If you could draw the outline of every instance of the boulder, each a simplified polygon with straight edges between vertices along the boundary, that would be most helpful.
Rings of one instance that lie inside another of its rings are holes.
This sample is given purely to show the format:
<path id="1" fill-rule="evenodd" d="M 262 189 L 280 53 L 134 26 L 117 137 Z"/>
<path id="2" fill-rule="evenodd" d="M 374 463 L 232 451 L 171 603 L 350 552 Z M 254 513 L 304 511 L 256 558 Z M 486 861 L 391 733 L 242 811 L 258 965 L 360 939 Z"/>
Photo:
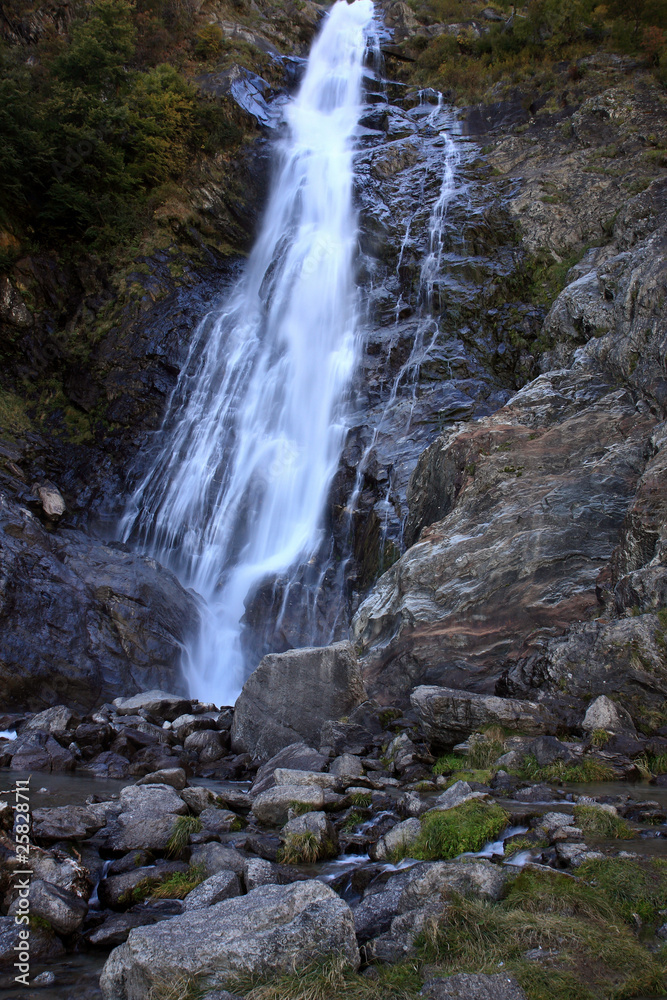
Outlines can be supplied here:
<path id="1" fill-rule="evenodd" d="M 488 798 L 487 793 L 473 790 L 469 783 L 465 781 L 459 780 L 452 785 L 444 792 L 439 795 L 432 803 L 432 808 L 439 811 L 447 810 L 460 805 L 472 799 L 479 798 Z"/>
<path id="2" fill-rule="evenodd" d="M 497 726 L 531 735 L 540 735 L 554 730 L 556 723 L 542 704 L 435 686 L 420 686 L 411 694 L 411 704 L 418 714 L 422 728 L 428 740 L 435 746 L 450 746 L 473 733 L 489 726 Z"/>
<path id="3" fill-rule="evenodd" d="M 186 774 L 183 768 L 168 768 L 146 774 L 137 781 L 137 785 L 158 784 L 168 785 L 178 791 L 184 790 L 186 783 Z"/>
<path id="4" fill-rule="evenodd" d="M 422 994 L 429 1000 L 527 1000 L 526 994 L 513 977 L 503 974 L 481 974 L 461 973 L 440 979 L 434 979 L 427 982 L 423 987 Z"/>
<path id="5" fill-rule="evenodd" d="M 262 885 L 275 884 L 284 884 L 292 880 L 284 877 L 284 868 L 269 861 L 261 858 L 250 858 L 245 862 L 243 876 L 246 893 Z"/>
<path id="6" fill-rule="evenodd" d="M 283 826 L 287 820 L 290 807 L 296 804 L 315 810 L 322 810 L 325 803 L 324 790 L 318 786 L 292 785 L 284 785 L 271 788 L 261 793 L 254 799 L 251 814 L 259 823 L 269 826 Z"/>
<path id="7" fill-rule="evenodd" d="M 373 846 L 370 853 L 373 860 L 391 860 L 394 853 L 401 848 L 408 848 L 417 839 L 421 831 L 421 825 L 418 818 L 409 818 L 398 824 L 382 837 Z"/>
<path id="8" fill-rule="evenodd" d="M 275 786 L 291 786 L 318 787 L 335 791 L 341 787 L 341 783 L 336 776 L 329 773 L 281 768 L 277 768 L 274 773 Z"/>
<path id="9" fill-rule="evenodd" d="M 582 729 L 586 732 L 592 732 L 596 730 L 603 730 L 613 733 L 635 733 L 635 728 L 631 716 L 622 706 L 618 705 L 605 695 L 599 695 L 589 706 L 582 722 Z"/>
<path id="10" fill-rule="evenodd" d="M 242 875 L 244 871 L 245 858 L 241 853 L 232 848 L 226 847 L 219 843 L 214 842 L 196 846 L 192 851 L 190 861 L 193 867 L 202 866 L 209 876 L 214 875 L 221 871 L 230 870 L 238 875 Z"/>
<path id="11" fill-rule="evenodd" d="M 192 732 L 185 740 L 183 748 L 187 751 L 193 751 L 197 753 L 200 764 L 210 763 L 218 760 L 225 755 L 226 740 L 224 735 L 215 730 L 207 729 Z"/>
<path id="12" fill-rule="evenodd" d="M 140 786 L 136 785 L 123 788 L 120 794 L 120 803 L 121 809 L 116 822 L 108 834 L 108 846 L 115 850 L 151 849 L 164 850 L 172 833 L 177 816 L 187 813 L 187 806 L 172 787 L 164 784 L 151 784 Z"/>
<path id="13" fill-rule="evenodd" d="M 238 875 L 230 870 L 222 870 L 201 883 L 184 898 L 184 912 L 214 905 L 224 900 L 242 895 L 241 883 Z"/>
<path id="14" fill-rule="evenodd" d="M 483 859 L 471 859 L 467 861 L 454 861 L 422 863 L 392 875 L 384 882 L 382 877 L 368 886 L 361 901 L 354 911 L 355 927 L 358 938 L 362 943 L 390 931 L 392 922 L 397 915 L 427 909 L 435 903 L 442 904 L 448 893 L 477 896 L 494 901 L 500 899 L 510 876 L 506 870 Z"/>
<path id="15" fill-rule="evenodd" d="M 185 685 L 180 671 L 181 647 L 198 624 L 199 613 L 195 597 L 181 586 L 174 574 L 150 558 L 90 536 L 79 530 L 49 531 L 23 506 L 6 497 L 0 515 L 0 529 L 3 541 L 0 557 L 0 577 L 12 580 L 11 593 L 0 608 L 0 687 L 5 705 L 38 711 L 51 707 L 56 700 L 77 711 L 89 709 L 103 701 L 149 687 Z"/>
<path id="16" fill-rule="evenodd" d="M 93 946 L 106 949 L 114 948 L 126 941 L 131 930 L 137 927 L 149 925 L 155 922 L 155 916 L 149 913 L 135 913 L 128 912 L 114 914 L 106 919 L 102 924 L 86 935 L 86 940 Z"/>
<path id="17" fill-rule="evenodd" d="M 205 829 L 219 834 L 228 832 L 239 829 L 241 824 L 236 814 L 232 811 L 222 808 L 207 807 L 199 815 Z"/>
<path id="18" fill-rule="evenodd" d="M 317 743 L 323 722 L 349 715 L 352 709 L 367 699 L 353 646 L 348 642 L 340 642 L 327 647 L 298 649 L 265 656 L 246 682 L 236 704 L 231 733 L 232 748 L 237 751 L 247 751 L 258 757 L 271 755 L 301 739 Z"/>
<path id="19" fill-rule="evenodd" d="M 39 731 L 29 731 L 18 737 L 8 745 L 6 751 L 11 757 L 11 766 L 13 770 L 36 771 L 68 771 L 74 769 L 76 761 L 72 753 L 63 747 L 49 734 Z"/>
<path id="20" fill-rule="evenodd" d="M 69 935 L 78 930 L 86 917 L 88 910 L 88 903 L 73 892 L 39 879 L 33 879 L 30 884 L 29 891 L 29 912 L 32 917 L 38 917 L 46 921 L 58 934 Z M 20 902 L 17 898 L 11 905 L 8 912 L 11 917 L 20 912 Z"/>
<path id="21" fill-rule="evenodd" d="M 73 711 L 63 705 L 56 705 L 32 716 L 21 728 L 21 732 L 38 731 L 49 733 L 53 735 L 65 733 L 69 729 L 74 728 L 78 722 Z"/>
<path id="22" fill-rule="evenodd" d="M 48 520 L 55 521 L 59 520 L 65 512 L 66 506 L 64 499 L 57 486 L 48 480 L 42 483 L 34 483 L 32 489 L 33 495 L 37 497 L 41 503 L 43 512 Z"/>
<path id="23" fill-rule="evenodd" d="M 182 696 L 165 692 L 161 690 L 151 690 L 139 693 L 128 698 L 116 698 L 113 703 L 117 713 L 121 715 L 134 715 L 142 710 L 159 719 L 171 721 L 190 711 L 192 703 Z"/>
<path id="24" fill-rule="evenodd" d="M 82 840 L 93 835 L 106 824 L 108 803 L 99 803 L 86 806 L 63 806 L 48 808 L 36 808 L 33 812 L 33 837 L 39 841 Z"/>
<path id="25" fill-rule="evenodd" d="M 25 936 L 21 937 L 21 930 L 25 931 L 25 927 L 16 923 L 14 916 L 0 916 L 0 970 L 11 970 L 17 960 L 16 946 L 25 942 Z M 52 931 L 40 927 L 30 928 L 29 937 L 29 950 L 30 960 L 34 962 L 44 962 L 59 958 L 65 954 L 65 950 L 61 942 Z"/>
<path id="26" fill-rule="evenodd" d="M 335 955 L 355 969 L 360 965 L 352 915 L 347 905 L 329 888 L 319 881 L 305 881 L 286 886 L 264 885 L 241 897 L 227 900 L 206 908 L 191 911 L 156 925 L 132 930 L 127 942 L 114 950 L 105 964 L 100 981 L 103 1000 L 144 1000 L 156 983 L 182 975 L 202 976 L 203 985 L 213 989 L 224 988 L 230 978 L 239 973 L 264 974 L 298 970 L 328 955 Z"/>
<path id="27" fill-rule="evenodd" d="M 277 769 L 305 770 L 311 772 L 322 772 L 328 762 L 328 758 L 304 743 L 293 743 L 279 751 L 258 769 L 251 791 L 252 796 L 266 790 L 276 784 L 274 776 Z"/>
<path id="28" fill-rule="evenodd" d="M 359 777 L 363 774 L 363 765 L 359 757 L 348 753 L 344 753 L 332 761 L 329 767 L 329 773 L 334 775 L 341 779 L 345 784 L 345 779 L 355 779 Z"/>
<path id="29" fill-rule="evenodd" d="M 208 807 L 213 799 L 212 793 L 207 789 L 201 786 L 185 787 L 181 792 L 181 797 L 193 814 L 200 815 L 202 811 Z"/>

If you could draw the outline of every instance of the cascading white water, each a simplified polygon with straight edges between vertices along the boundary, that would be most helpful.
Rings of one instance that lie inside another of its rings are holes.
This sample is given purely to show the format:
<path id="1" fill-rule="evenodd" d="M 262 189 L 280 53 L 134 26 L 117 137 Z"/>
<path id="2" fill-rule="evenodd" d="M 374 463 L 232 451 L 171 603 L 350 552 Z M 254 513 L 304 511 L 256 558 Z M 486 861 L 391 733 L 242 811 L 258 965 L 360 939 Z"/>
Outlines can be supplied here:
<path id="1" fill-rule="evenodd" d="M 353 278 L 353 256 L 357 238 L 357 222 L 353 206 L 352 137 L 360 114 L 364 56 L 373 15 L 372 0 L 337 0 L 313 46 L 299 93 L 285 108 L 289 134 L 279 149 L 279 161 L 261 231 L 244 273 L 220 312 L 201 323 L 168 408 L 159 458 L 134 494 L 123 524 L 123 538 L 136 538 L 206 600 L 201 631 L 188 656 L 191 694 L 221 704 L 233 702 L 243 682 L 243 662 L 239 639 L 245 598 L 266 577 L 308 560 L 321 541 L 323 507 L 345 438 L 345 399 L 358 354 L 358 303 Z"/>

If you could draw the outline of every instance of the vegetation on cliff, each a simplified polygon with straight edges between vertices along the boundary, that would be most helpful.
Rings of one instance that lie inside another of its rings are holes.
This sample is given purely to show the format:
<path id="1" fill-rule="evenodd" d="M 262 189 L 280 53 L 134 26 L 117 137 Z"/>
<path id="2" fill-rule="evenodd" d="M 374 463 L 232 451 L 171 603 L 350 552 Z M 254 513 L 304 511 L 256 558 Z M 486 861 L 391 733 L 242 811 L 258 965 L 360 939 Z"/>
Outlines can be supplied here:
<path id="1" fill-rule="evenodd" d="M 79 10 L 66 36 L 47 34 L 31 49 L 29 60 L 23 47 L 4 45 L 1 50 L 0 131 L 3 136 L 0 158 L 3 186 L 0 195 L 0 224 L 15 237 L 5 241 L 3 264 L 25 249 L 63 248 L 72 243 L 105 256 L 132 240 L 146 228 L 157 209 L 166 202 L 197 153 L 225 149 L 237 143 L 243 134 L 228 105 L 202 98 L 186 75 L 188 53 L 185 38 L 189 26 L 181 6 L 176 17 L 167 17 L 169 4 L 142 0 L 99 0 Z"/>
<path id="2" fill-rule="evenodd" d="M 410 78 L 419 84 L 438 87 L 463 103 L 480 100 L 491 101 L 507 96 L 514 88 L 527 86 L 534 90 L 547 90 L 559 83 L 565 69 L 565 86 L 577 80 L 583 72 L 577 65 L 578 60 L 600 49 L 631 56 L 652 70 L 663 85 L 667 82 L 667 10 L 661 0 L 611 0 L 605 5 L 593 0 L 534 0 L 516 10 L 509 0 L 500 0 L 493 8 L 477 0 L 408 0 L 418 19 L 426 26 L 447 25 L 446 30 L 433 36 L 414 34 L 405 44 L 405 57 L 415 60 L 409 71 Z M 481 34 L 475 23 L 495 14 L 496 19 Z"/>

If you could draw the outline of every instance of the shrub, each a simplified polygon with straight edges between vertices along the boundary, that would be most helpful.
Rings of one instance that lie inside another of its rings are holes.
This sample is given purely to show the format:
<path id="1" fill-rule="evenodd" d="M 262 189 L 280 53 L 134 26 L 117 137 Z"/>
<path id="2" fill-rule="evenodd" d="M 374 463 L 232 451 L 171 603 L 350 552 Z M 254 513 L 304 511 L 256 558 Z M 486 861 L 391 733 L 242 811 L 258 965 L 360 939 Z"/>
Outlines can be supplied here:
<path id="1" fill-rule="evenodd" d="M 217 57 L 221 54 L 223 46 L 223 34 L 221 29 L 218 25 L 212 24 L 208 24 L 199 31 L 196 38 L 195 47 L 195 52 L 198 58 L 205 60 Z"/>

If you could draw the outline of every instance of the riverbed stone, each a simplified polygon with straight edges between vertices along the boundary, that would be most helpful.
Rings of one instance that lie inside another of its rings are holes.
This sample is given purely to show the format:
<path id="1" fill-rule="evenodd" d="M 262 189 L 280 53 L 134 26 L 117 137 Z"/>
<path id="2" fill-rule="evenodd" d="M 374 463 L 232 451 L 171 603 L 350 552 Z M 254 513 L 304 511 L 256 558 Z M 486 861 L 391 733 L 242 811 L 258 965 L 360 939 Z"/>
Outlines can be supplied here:
<path id="1" fill-rule="evenodd" d="M 31 916 L 38 917 L 45 921 L 59 934 L 68 935 L 73 933 L 80 928 L 88 912 L 88 903 L 73 892 L 39 879 L 32 879 L 29 888 L 29 911 Z M 19 911 L 19 901 L 17 898 L 9 908 L 9 916 L 15 916 Z"/>
<path id="2" fill-rule="evenodd" d="M 419 717 L 421 726 L 428 740 L 436 746 L 450 746 L 473 733 L 490 726 L 497 726 L 531 735 L 538 735 L 554 731 L 555 721 L 544 706 L 534 702 L 522 701 L 443 687 L 429 686 L 419 686 L 411 695 L 411 703 Z"/>
<path id="3" fill-rule="evenodd" d="M 454 808 L 464 803 L 473 799 L 489 799 L 488 793 L 473 789 L 467 781 L 459 780 L 454 783 L 451 787 L 441 794 L 433 801 L 432 806 L 434 810 L 442 811 Z"/>
<path id="4" fill-rule="evenodd" d="M 204 974 L 205 984 L 211 988 L 223 988 L 235 973 L 273 973 L 297 970 L 324 956 L 335 955 L 352 968 L 358 968 L 359 958 L 350 908 L 329 888 L 319 881 L 305 881 L 286 886 L 265 885 L 243 896 L 190 912 L 151 927 L 134 929 L 126 942 L 110 954 L 99 982 L 104 1000 L 144 1000 L 155 982 L 176 976 Z"/>
<path id="5" fill-rule="evenodd" d="M 108 846 L 115 850 L 122 851 L 147 848 L 161 850 L 165 849 L 172 833 L 177 816 L 187 813 L 187 807 L 173 787 L 163 784 L 137 785 L 124 787 L 120 794 L 120 802 L 121 810 L 107 837 Z"/>
<path id="6" fill-rule="evenodd" d="M 39 731 L 46 732 L 53 735 L 65 733 L 69 729 L 75 728 L 78 720 L 73 711 L 65 705 L 57 705 L 36 714 L 26 721 L 20 732 Z"/>
<path id="7" fill-rule="evenodd" d="M 116 913 L 107 918 L 102 924 L 86 935 L 86 940 L 93 946 L 107 949 L 116 947 L 126 941 L 131 930 L 137 927 L 149 925 L 155 922 L 155 916 L 149 913 L 138 913 L 126 912 L 124 913 Z"/>
<path id="8" fill-rule="evenodd" d="M 304 742 L 299 741 L 281 749 L 260 767 L 250 790 L 250 795 L 256 795 L 275 785 L 275 771 L 279 769 L 304 770 L 311 772 L 322 772 L 328 763 L 328 758 Z"/>
<path id="9" fill-rule="evenodd" d="M 369 853 L 373 860 L 390 860 L 395 852 L 399 850 L 409 850 L 411 844 L 415 842 L 421 831 L 421 825 L 419 819 L 412 817 L 400 822 L 395 826 L 372 846 Z"/>
<path id="10" fill-rule="evenodd" d="M 233 848 L 213 842 L 195 846 L 191 853 L 190 863 L 194 867 L 202 866 L 210 877 L 222 871 L 229 870 L 240 876 L 244 873 L 245 856 Z"/>
<path id="11" fill-rule="evenodd" d="M 505 974 L 482 974 L 460 973 L 445 978 L 429 980 L 423 987 L 422 994 L 429 1000 L 527 1000 L 526 994 L 514 978 Z"/>
<path id="12" fill-rule="evenodd" d="M 39 841 L 82 840 L 91 836 L 106 825 L 108 812 L 106 803 L 99 803 L 86 806 L 76 806 L 40 807 L 33 809 L 33 837 Z"/>
<path id="13" fill-rule="evenodd" d="M 159 719 L 171 721 L 190 711 L 193 703 L 181 695 L 179 695 L 155 689 L 148 691 L 144 691 L 127 698 L 116 698 L 113 703 L 116 712 L 120 715 L 134 715 L 142 710 Z"/>
<path id="14" fill-rule="evenodd" d="M 242 888 L 238 874 L 230 870 L 222 870 L 204 881 L 194 888 L 184 899 L 184 912 L 211 906 L 224 900 L 242 895 Z"/>
<path id="15" fill-rule="evenodd" d="M 246 682 L 236 704 L 231 733 L 232 749 L 246 751 L 257 757 L 269 756 L 301 739 L 317 743 L 323 722 L 349 715 L 352 709 L 367 699 L 354 648 L 348 641 L 321 648 L 292 649 L 284 653 L 266 655 Z"/>
<path id="16" fill-rule="evenodd" d="M 162 784 L 170 786 L 178 791 L 182 791 L 185 787 L 187 779 L 186 774 L 183 768 L 167 768 L 146 774 L 137 781 L 137 785 Z"/>
<path id="17" fill-rule="evenodd" d="M 138 885 L 146 880 L 151 880 L 157 885 L 174 874 L 188 871 L 188 866 L 181 862 L 168 862 L 160 860 L 155 864 L 136 868 L 122 874 L 110 876 L 100 881 L 98 888 L 98 896 L 103 906 L 119 910 L 126 910 L 136 901 L 133 897 L 132 892 Z"/>
<path id="18" fill-rule="evenodd" d="M 63 944 L 53 932 L 44 928 L 38 927 L 30 929 L 30 960 L 43 962 L 56 959 L 64 955 L 65 951 Z M 21 942 L 19 935 L 23 925 L 16 924 L 14 916 L 0 916 L 0 970 L 10 970 L 16 960 L 15 946 Z"/>
<path id="19" fill-rule="evenodd" d="M 287 820 L 290 807 L 295 804 L 314 810 L 322 810 L 325 804 L 324 790 L 318 786 L 296 785 L 279 785 L 262 792 L 254 799 L 251 814 L 259 823 L 269 826 L 283 826 Z"/>

